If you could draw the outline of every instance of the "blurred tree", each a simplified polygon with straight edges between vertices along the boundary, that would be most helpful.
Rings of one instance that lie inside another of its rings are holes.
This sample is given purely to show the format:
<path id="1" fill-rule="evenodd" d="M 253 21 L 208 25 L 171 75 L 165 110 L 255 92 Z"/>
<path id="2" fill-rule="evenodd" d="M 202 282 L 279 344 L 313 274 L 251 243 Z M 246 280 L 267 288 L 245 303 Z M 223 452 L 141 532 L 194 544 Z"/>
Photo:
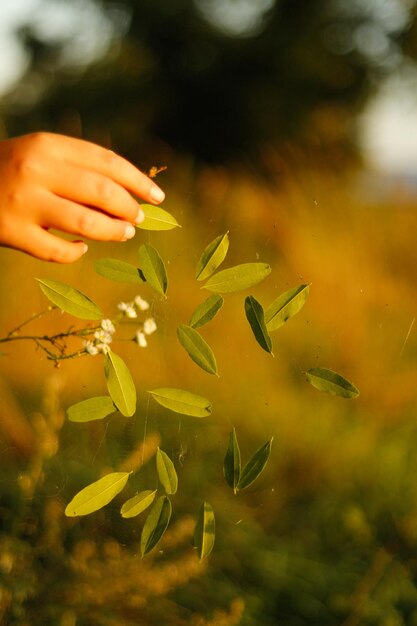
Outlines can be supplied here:
<path id="1" fill-rule="evenodd" d="M 416 27 L 413 3 L 405 0 L 259 0 L 255 3 L 245 0 L 89 0 L 75 2 L 68 0 L 45 0 L 44 18 L 39 14 L 20 34 L 31 55 L 31 64 L 21 84 L 7 100 L 7 128 L 11 135 L 38 129 L 49 129 L 77 134 L 111 145 L 134 158 L 146 148 L 150 159 L 167 158 L 170 149 L 190 154 L 198 161 L 219 163 L 234 161 L 263 167 L 275 150 L 290 143 L 331 157 L 333 163 L 355 153 L 353 122 L 380 78 L 406 63 L 405 53 L 415 58 L 417 51 L 411 35 Z M 45 16 L 64 6 L 79 17 L 75 34 L 54 32 L 53 19 L 48 31 Z M 82 40 L 84 12 L 87 5 L 95 8 L 95 29 L 88 23 L 89 35 Z M 100 40 L 100 33 L 108 44 L 97 59 L 89 58 L 92 39 Z"/>

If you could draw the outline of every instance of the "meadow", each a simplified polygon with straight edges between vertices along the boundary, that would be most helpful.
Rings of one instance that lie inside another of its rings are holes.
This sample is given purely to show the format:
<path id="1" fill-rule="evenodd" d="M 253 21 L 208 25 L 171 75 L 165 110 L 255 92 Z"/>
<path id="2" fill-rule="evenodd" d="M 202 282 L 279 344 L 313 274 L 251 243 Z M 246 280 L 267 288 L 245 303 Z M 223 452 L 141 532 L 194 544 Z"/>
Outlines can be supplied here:
<path id="1" fill-rule="evenodd" d="M 416 550 L 417 526 L 417 338 L 415 285 L 417 277 L 417 195 L 405 185 L 353 172 L 343 175 L 319 167 L 287 171 L 273 183 L 221 168 L 206 168 L 196 174 L 191 162 L 180 162 L 160 177 L 168 196 L 164 205 L 183 227 L 167 233 L 142 233 L 126 244 L 91 244 L 89 254 L 72 266 L 51 266 L 9 250 L 0 249 L 0 336 L 48 304 L 35 281 L 38 276 L 70 282 L 103 306 L 107 318 L 112 316 L 118 303 L 139 294 L 150 300 L 158 329 L 144 350 L 130 341 L 116 346 L 131 370 L 139 393 L 139 409 L 133 418 L 115 417 L 85 425 L 69 423 L 64 414 L 70 404 L 105 391 L 101 355 L 65 361 L 57 369 L 29 340 L 5 344 L 0 362 L 0 468 L 2 489 L 0 495 L 0 623 L 21 626 L 126 626 L 151 623 L 200 626 L 302 626 L 396 626 L 417 624 Z M 244 315 L 244 294 L 231 294 L 204 334 L 217 356 L 219 379 L 199 370 L 179 345 L 175 333 L 205 295 L 194 278 L 196 262 L 207 243 L 227 230 L 231 241 L 226 265 L 262 260 L 272 266 L 272 275 L 249 292 L 266 305 L 281 292 L 302 283 L 311 283 L 310 296 L 302 311 L 274 333 L 274 359 L 256 344 Z M 179 474 L 180 488 L 173 501 L 173 521 L 157 550 L 141 560 L 137 550 L 143 518 L 120 519 L 120 498 L 90 517 L 67 519 L 63 512 L 73 493 L 108 470 L 134 469 L 133 490 L 154 482 L 153 456 L 158 445 L 171 454 Z M 97 258 L 112 256 L 135 264 L 139 245 L 146 240 L 156 246 L 166 263 L 170 283 L 166 302 L 147 288 L 110 282 L 94 273 L 93 264 Z M 274 437 L 271 459 L 261 477 L 246 491 L 235 496 L 223 479 L 222 468 L 228 435 L 235 426 L 245 458 L 269 438 Z M 149 401 L 147 390 L 163 385 L 195 390 L 213 401 L 213 414 L 202 421 L 171 414 Z M 358 399 L 348 400 L 321 393 L 306 383 L 304 370 L 316 366 L 332 368 L 356 384 L 361 393 Z M 200 564 L 191 542 L 200 501 L 210 500 L 216 515 L 216 543 L 212 554 Z M 67 315 L 56 312 L 33 323 L 37 333 L 53 333 L 73 323 Z"/>

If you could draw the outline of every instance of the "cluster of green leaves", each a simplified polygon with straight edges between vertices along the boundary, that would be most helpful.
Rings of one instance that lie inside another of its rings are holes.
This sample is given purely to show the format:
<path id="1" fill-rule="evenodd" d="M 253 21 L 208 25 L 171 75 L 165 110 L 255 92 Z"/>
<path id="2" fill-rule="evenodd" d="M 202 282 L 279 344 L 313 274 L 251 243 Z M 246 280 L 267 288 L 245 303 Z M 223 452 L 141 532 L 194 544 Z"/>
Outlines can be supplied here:
<path id="1" fill-rule="evenodd" d="M 266 278 L 271 272 L 270 265 L 261 262 L 245 263 L 217 271 L 229 252 L 229 237 L 227 232 L 217 237 L 205 248 L 198 261 L 195 274 L 196 281 L 206 281 L 201 288 L 215 292 L 198 305 L 192 313 L 188 324 L 180 324 L 177 329 L 178 340 L 193 361 L 205 372 L 219 377 L 215 353 L 198 330 L 214 319 L 224 304 L 223 294 L 238 292 L 251 288 Z M 173 462 L 163 450 L 158 449 L 156 455 L 157 475 L 165 493 L 157 497 L 157 490 L 148 489 L 137 494 L 125 502 L 121 508 L 121 515 L 126 518 L 137 516 L 153 504 L 143 526 L 141 540 L 142 557 L 156 546 L 164 534 L 171 517 L 172 505 L 169 497 L 177 492 L 178 478 Z M 90 398 L 71 406 L 67 411 L 68 419 L 74 422 L 85 422 L 102 419 L 117 411 L 127 418 L 136 412 L 136 388 L 130 372 L 122 358 L 109 348 L 104 360 L 104 373 L 109 395 Z M 271 333 L 279 329 L 302 309 L 309 295 L 310 285 L 302 284 L 281 294 L 265 309 L 253 295 L 246 296 L 244 310 L 254 337 L 261 348 L 273 356 Z M 167 298 L 168 278 L 164 262 L 156 249 L 150 244 L 142 244 L 138 252 L 138 266 L 110 258 L 101 259 L 94 264 L 96 272 L 109 280 L 139 284 L 146 283 L 163 298 Z M 235 429 L 232 430 L 224 462 L 224 477 L 235 494 L 251 485 L 263 471 L 270 457 L 272 439 L 263 444 L 242 468 L 240 450 Z M 76 516 L 89 514 L 107 505 L 127 485 L 130 472 L 113 472 L 88 485 L 75 495 L 66 508 L 66 516 Z M 41 289 L 51 302 L 66 312 L 83 319 L 96 320 L 102 317 L 101 309 L 88 297 L 73 287 L 57 281 L 39 279 Z M 151 397 L 164 408 L 179 414 L 200 418 L 208 417 L 213 409 L 209 400 L 188 390 L 163 387 L 147 391 Z M 326 368 L 313 368 L 305 372 L 308 382 L 319 390 L 346 398 L 355 398 L 359 393 L 358 389 L 341 375 Z M 195 542 L 200 558 L 206 557 L 214 547 L 215 521 L 213 508 L 205 501 L 199 511 L 195 533 Z M 146 230 L 171 230 L 179 225 L 173 216 L 159 207 L 145 205 L 145 220 L 139 227 Z"/>

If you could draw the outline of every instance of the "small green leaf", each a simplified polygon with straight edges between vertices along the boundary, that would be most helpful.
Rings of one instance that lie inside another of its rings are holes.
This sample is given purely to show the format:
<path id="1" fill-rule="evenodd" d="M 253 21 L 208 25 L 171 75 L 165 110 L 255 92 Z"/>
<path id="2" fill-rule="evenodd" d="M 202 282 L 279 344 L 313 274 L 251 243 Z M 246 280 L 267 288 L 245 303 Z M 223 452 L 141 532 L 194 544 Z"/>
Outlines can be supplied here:
<path id="1" fill-rule="evenodd" d="M 229 243 L 228 233 L 219 236 L 208 245 L 203 252 L 198 262 L 196 270 L 196 279 L 200 281 L 205 279 L 211 276 L 224 260 L 228 251 Z"/>
<path id="2" fill-rule="evenodd" d="M 193 313 L 189 324 L 191 327 L 196 329 L 204 325 L 213 319 L 223 305 L 224 301 L 223 297 L 217 294 L 214 294 L 210 296 L 199 305 L 197 307 Z"/>
<path id="3" fill-rule="evenodd" d="M 264 318 L 264 312 L 262 307 L 258 301 L 252 296 L 248 296 L 245 300 L 245 313 L 256 340 L 261 347 L 266 351 L 272 354 L 272 342 L 267 330 Z"/>
<path id="4" fill-rule="evenodd" d="M 129 417 L 133 415 L 136 409 L 136 391 L 130 371 L 122 359 L 111 350 L 106 356 L 104 367 L 108 391 L 114 403 L 118 409 L 124 416 Z"/>
<path id="5" fill-rule="evenodd" d="M 153 502 L 157 492 L 157 490 L 146 490 L 137 494 L 133 497 L 126 501 L 121 508 L 121 514 L 123 518 L 129 518 L 134 517 L 138 515 L 149 507 Z"/>
<path id="6" fill-rule="evenodd" d="M 359 392 L 358 388 L 338 373 L 326 368 L 312 368 L 305 372 L 308 382 L 318 390 L 337 396 L 351 399 L 359 396 Z"/>
<path id="7" fill-rule="evenodd" d="M 166 494 L 175 494 L 177 490 L 178 486 L 178 477 L 174 465 L 172 461 L 166 453 L 158 447 L 156 457 L 156 463 L 157 471 L 159 479 L 165 490 Z"/>
<path id="8" fill-rule="evenodd" d="M 175 218 L 168 212 L 160 207 L 146 204 L 142 204 L 141 207 L 145 215 L 145 218 L 143 222 L 137 225 L 137 227 L 143 230 L 156 231 L 164 231 L 173 229 L 180 226 Z"/>
<path id="9" fill-rule="evenodd" d="M 165 532 L 171 518 L 172 508 L 171 502 L 167 496 L 160 496 L 157 500 L 149 513 L 144 525 L 141 535 L 141 555 L 144 556 L 154 548 L 160 540 Z"/>
<path id="10" fill-rule="evenodd" d="M 178 339 L 193 361 L 208 373 L 218 375 L 217 370 L 217 363 L 213 352 L 211 348 L 197 331 L 191 327 L 186 325 L 180 325 L 177 330 Z"/>
<path id="11" fill-rule="evenodd" d="M 202 288 L 219 293 L 234 292 L 246 289 L 262 281 L 270 274 L 271 270 L 270 266 L 265 263 L 245 263 L 221 271 L 213 275 Z"/>
<path id="12" fill-rule="evenodd" d="M 302 284 L 279 295 L 265 311 L 265 320 L 267 328 L 269 332 L 276 330 L 280 327 L 288 320 L 300 311 L 308 298 L 310 285 L 308 284 Z"/>
<path id="13" fill-rule="evenodd" d="M 234 491 L 236 494 L 237 487 L 240 479 L 241 469 L 241 456 L 235 429 L 233 427 L 233 430 L 230 434 L 228 447 L 224 461 L 224 475 L 227 483 Z"/>
<path id="14" fill-rule="evenodd" d="M 155 248 L 148 244 L 142 244 L 139 249 L 139 263 L 141 272 L 149 285 L 159 293 L 165 297 L 166 297 L 166 293 L 168 284 L 166 272 L 164 264 L 159 254 Z"/>
<path id="15" fill-rule="evenodd" d="M 109 503 L 125 486 L 131 472 L 116 472 L 108 474 L 86 487 L 76 494 L 67 506 L 65 510 L 65 515 L 69 517 L 80 516 L 89 514 L 100 509 Z"/>
<path id="16" fill-rule="evenodd" d="M 40 285 L 41 290 L 50 301 L 64 311 L 80 319 L 95 320 L 103 318 L 102 310 L 88 297 L 78 290 L 62 282 L 46 279 L 37 279 Z"/>
<path id="17" fill-rule="evenodd" d="M 239 482 L 237 486 L 237 490 L 242 490 L 244 489 L 254 482 L 264 469 L 269 459 L 273 438 L 267 442 L 262 446 L 261 446 L 247 463 L 242 470 Z"/>
<path id="18" fill-rule="evenodd" d="M 198 519 L 194 535 L 194 544 L 197 548 L 200 560 L 202 560 L 210 554 L 213 548 L 215 540 L 215 518 L 213 508 L 208 502 L 204 502 L 201 506 L 199 512 Z"/>
<path id="19" fill-rule="evenodd" d="M 117 259 L 107 258 L 101 258 L 96 261 L 94 265 L 95 271 L 100 275 L 106 278 L 114 281 L 141 284 L 144 282 L 140 276 L 139 269 L 131 264 Z"/>
<path id="20" fill-rule="evenodd" d="M 70 421 L 75 422 L 87 422 L 102 419 L 106 417 L 117 410 L 112 400 L 109 396 L 100 396 L 98 397 L 93 397 L 77 403 L 67 409 L 67 416 Z"/>
<path id="21" fill-rule="evenodd" d="M 172 388 L 160 388 L 147 392 L 151 394 L 155 401 L 174 412 L 201 418 L 210 415 L 212 411 L 212 406 L 210 401 L 200 396 L 184 390 Z"/>

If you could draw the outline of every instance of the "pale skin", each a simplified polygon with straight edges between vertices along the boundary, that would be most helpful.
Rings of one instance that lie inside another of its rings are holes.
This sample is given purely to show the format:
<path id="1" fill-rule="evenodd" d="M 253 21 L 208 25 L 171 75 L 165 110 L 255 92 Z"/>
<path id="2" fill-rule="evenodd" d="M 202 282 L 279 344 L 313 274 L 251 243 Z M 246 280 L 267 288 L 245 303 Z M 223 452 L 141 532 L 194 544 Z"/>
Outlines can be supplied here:
<path id="1" fill-rule="evenodd" d="M 52 229 L 89 239 L 101 241 L 126 241 L 135 235 L 135 225 L 143 221 L 144 216 L 139 204 L 132 194 L 145 203 L 159 204 L 164 198 L 164 193 L 153 181 L 124 158 L 109 150 L 87 141 L 56 134 L 40 132 L 0 142 L 0 245 L 20 250 L 42 260 L 63 263 L 68 263 L 78 260 L 87 250 L 87 246 L 83 240 L 68 241 L 48 231 Z"/>

